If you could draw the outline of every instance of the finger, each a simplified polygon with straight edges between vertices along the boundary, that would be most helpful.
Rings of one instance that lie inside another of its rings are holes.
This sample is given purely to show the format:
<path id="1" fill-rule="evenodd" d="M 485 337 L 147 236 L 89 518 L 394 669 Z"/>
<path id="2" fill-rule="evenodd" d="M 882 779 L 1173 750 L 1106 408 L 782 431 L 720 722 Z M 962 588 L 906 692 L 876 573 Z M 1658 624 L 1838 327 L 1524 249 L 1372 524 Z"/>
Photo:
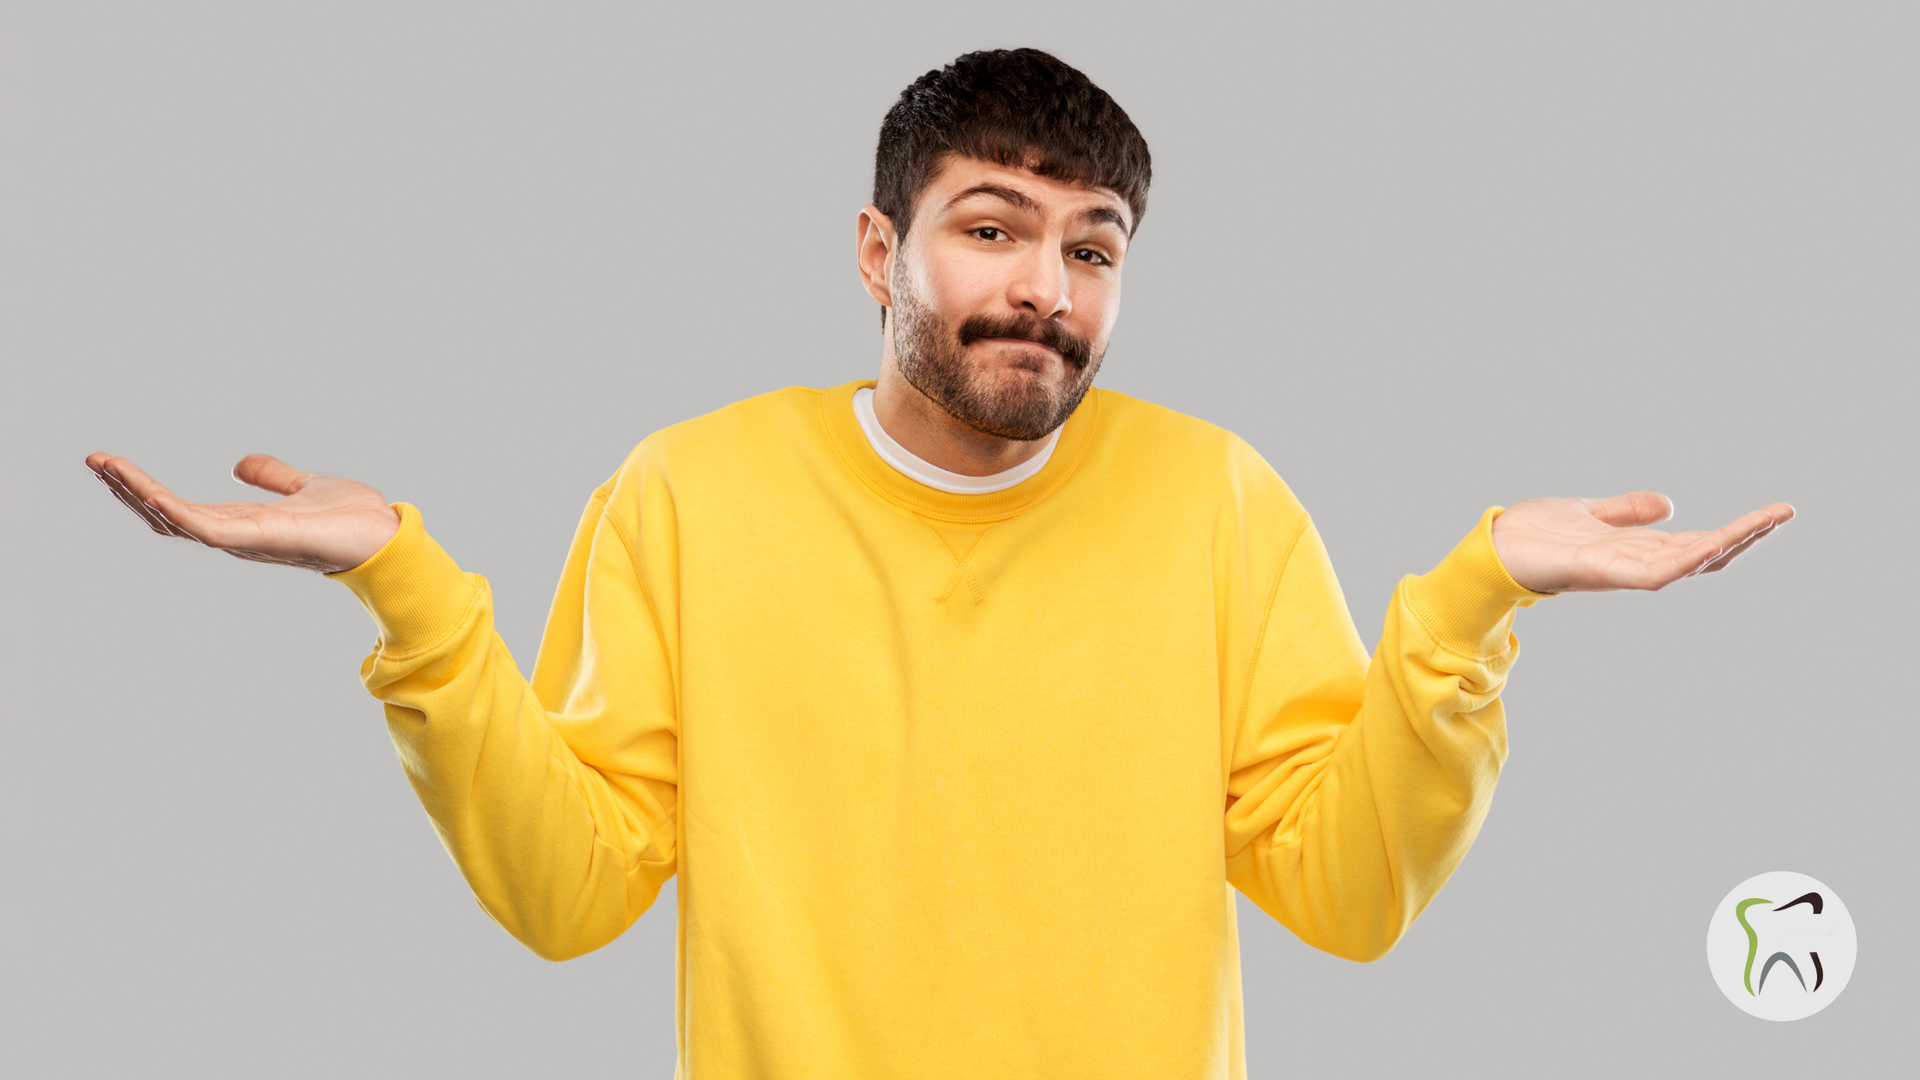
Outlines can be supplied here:
<path id="1" fill-rule="evenodd" d="M 113 496 L 122 505 L 137 517 L 152 531 L 161 535 L 170 537 L 176 535 L 161 518 L 128 492 L 123 484 L 103 473 L 96 474 L 96 478 Z"/>
<path id="2" fill-rule="evenodd" d="M 199 540 L 200 538 L 168 516 L 161 500 L 171 500 L 174 504 L 183 502 L 125 458 L 111 458 L 105 465 L 105 474 L 119 484 L 127 496 L 138 502 L 137 511 L 152 520 L 161 531 L 180 538 Z"/>
<path id="3" fill-rule="evenodd" d="M 1760 529 L 1752 536 L 1710 560 L 1694 573 L 1702 574 L 1715 572 L 1723 568 L 1733 559 L 1773 531 L 1772 527 Z"/>
<path id="4" fill-rule="evenodd" d="M 231 474 L 237 481 L 282 495 L 293 495 L 318 475 L 296 469 L 268 455 L 256 453 L 247 455 L 237 462 Z"/>
<path id="5" fill-rule="evenodd" d="M 1646 491 L 1636 491 L 1601 499 L 1584 499 L 1587 510 L 1600 520 L 1615 526 L 1644 526 L 1667 520 L 1675 510 L 1672 501 L 1663 494 Z"/>
<path id="6" fill-rule="evenodd" d="M 189 538 L 169 524 L 166 519 L 143 501 L 129 486 L 120 474 L 103 461 L 101 467 L 95 472 L 96 478 L 112 492 L 115 497 L 154 531 L 162 535 Z"/>
<path id="7" fill-rule="evenodd" d="M 111 457 L 102 463 L 101 471 L 107 476 L 123 485 L 138 500 L 144 502 L 147 495 L 161 487 L 158 483 L 127 459 L 120 457 Z"/>
<path id="8" fill-rule="evenodd" d="M 124 491 L 123 501 L 130 499 L 129 505 L 161 531 L 216 547 L 223 547 L 233 542 L 233 529 L 223 520 L 206 513 L 202 506 L 180 499 L 127 460 L 117 457 L 108 459 L 103 465 L 102 472 L 112 482 L 117 482 Z"/>
<path id="9" fill-rule="evenodd" d="M 146 499 L 147 506 L 181 534 L 212 547 L 229 550 L 244 542 L 258 542 L 260 531 L 257 525 L 250 522 L 242 523 L 208 512 L 208 507 L 180 499 L 163 488 L 156 488 Z"/>
<path id="10" fill-rule="evenodd" d="M 1794 512 L 1788 504 L 1775 504 L 1753 511 L 1706 535 L 1703 542 L 1713 542 L 1720 549 L 1716 556 L 1724 554 L 1752 538 L 1763 529 L 1770 530 L 1792 518 Z"/>
<path id="11" fill-rule="evenodd" d="M 1712 560 L 1696 573 L 1711 573 L 1722 569 L 1736 557 L 1776 530 L 1792 516 L 1792 507 L 1786 506 L 1786 517 L 1778 517 Z M 1767 512 L 1773 512 L 1774 508 L 1770 507 Z"/>
<path id="12" fill-rule="evenodd" d="M 1769 521 L 1744 536 L 1738 536 L 1731 545 L 1721 544 L 1693 573 L 1688 573 L 1688 577 L 1695 575 L 1710 575 L 1731 561 L 1738 555 L 1757 543 L 1767 534 L 1779 526 Z"/>
<path id="13" fill-rule="evenodd" d="M 1681 550 L 1677 555 L 1650 561 L 1623 560 L 1611 568 L 1612 587 L 1656 591 L 1682 578 L 1695 575 L 1722 553 L 1722 548 L 1711 542 L 1702 542 Z"/>

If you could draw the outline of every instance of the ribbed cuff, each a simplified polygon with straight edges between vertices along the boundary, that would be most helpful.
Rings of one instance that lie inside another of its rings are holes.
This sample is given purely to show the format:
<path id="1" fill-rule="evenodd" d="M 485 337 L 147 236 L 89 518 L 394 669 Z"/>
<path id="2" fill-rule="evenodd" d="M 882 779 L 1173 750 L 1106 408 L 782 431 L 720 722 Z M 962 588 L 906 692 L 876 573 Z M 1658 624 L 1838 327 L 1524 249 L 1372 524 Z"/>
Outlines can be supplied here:
<path id="1" fill-rule="evenodd" d="M 409 503 L 393 503 L 402 520 L 397 531 L 373 556 L 358 566 L 326 576 L 342 582 L 359 598 L 376 623 L 383 650 L 397 653 L 434 645 L 457 627 L 472 602 L 475 584 L 425 531 L 419 511 Z"/>
<path id="2" fill-rule="evenodd" d="M 1516 582 L 1501 563 L 1491 537 L 1492 523 L 1505 509 L 1497 505 L 1486 509 L 1476 527 L 1430 572 L 1410 578 L 1405 596 L 1410 606 L 1443 646 L 1476 657 L 1497 655 L 1505 649 L 1509 616 L 1516 607 L 1529 607 L 1552 594 L 1534 592 Z"/>

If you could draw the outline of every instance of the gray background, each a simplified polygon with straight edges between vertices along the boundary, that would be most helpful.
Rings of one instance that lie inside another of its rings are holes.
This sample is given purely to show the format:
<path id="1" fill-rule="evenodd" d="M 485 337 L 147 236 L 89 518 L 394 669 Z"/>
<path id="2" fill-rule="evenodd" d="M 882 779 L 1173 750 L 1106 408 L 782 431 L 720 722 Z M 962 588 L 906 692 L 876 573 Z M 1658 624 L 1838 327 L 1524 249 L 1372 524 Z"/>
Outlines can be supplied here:
<path id="1" fill-rule="evenodd" d="M 1249 1064 L 1254 1076 L 1663 1073 L 1843 1075 L 1893 1067 L 1897 1019 L 1915 1015 L 1914 727 L 1906 659 L 1914 649 L 1912 371 L 1916 358 L 1916 17 L 1897 3 L 1330 4 L 1230 11 L 1192 4 L 638 10 L 630 4 L 8 4 L 0 29 L 6 564 L 2 1071 L 15 1076 L 671 1074 L 673 890 L 616 945 L 560 966 L 538 960 L 485 919 L 425 822 L 356 672 L 373 630 L 339 584 L 153 537 L 91 480 L 80 459 L 97 448 L 130 456 L 189 499 L 244 498 L 225 473 L 255 449 L 416 502 L 442 544 L 494 584 L 503 638 L 527 665 L 584 499 L 648 431 L 767 389 L 871 377 L 879 362 L 875 307 L 858 287 L 851 247 L 881 114 L 910 79 L 968 49 L 1031 43 L 1079 65 L 1126 106 L 1153 145 L 1157 178 L 1102 383 L 1234 428 L 1270 459 L 1317 517 L 1369 645 L 1397 577 L 1429 568 L 1492 502 L 1654 487 L 1677 499 L 1680 527 L 1709 527 L 1777 499 L 1802 517 L 1729 571 L 1657 593 L 1568 596 L 1521 614 L 1522 655 L 1507 695 L 1513 752 L 1485 830 L 1460 871 L 1393 954 L 1372 966 L 1322 956 L 1242 901 Z M 1861 932 L 1859 970 L 1838 1004 L 1798 1024 L 1756 1021 L 1723 1001 L 1702 960 L 1710 911 L 1743 878 L 1777 868 L 1813 874 L 1845 898 Z"/>

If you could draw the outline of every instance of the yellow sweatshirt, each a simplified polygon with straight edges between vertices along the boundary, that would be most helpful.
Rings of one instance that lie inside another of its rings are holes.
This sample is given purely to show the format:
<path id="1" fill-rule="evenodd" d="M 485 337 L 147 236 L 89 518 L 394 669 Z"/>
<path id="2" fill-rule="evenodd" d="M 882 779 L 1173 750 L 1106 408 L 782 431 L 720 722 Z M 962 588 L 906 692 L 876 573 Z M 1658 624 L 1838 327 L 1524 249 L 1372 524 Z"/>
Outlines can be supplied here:
<path id="1" fill-rule="evenodd" d="M 565 960 L 608 944 L 649 908 L 665 880 L 678 873 L 677 1023 L 679 1080 L 957 1078 L 1236 1078 L 1245 1076 L 1234 886 L 1313 946 L 1363 962 L 1385 955 L 1446 880 L 1476 836 L 1507 750 L 1499 690 L 1516 653 L 1512 612 L 1539 599 L 1505 573 L 1490 541 L 1496 506 L 1432 572 L 1399 582 L 1370 665 L 1312 521 L 1277 475 L 1246 443 L 1223 429 L 1102 388 L 1088 394 L 1038 475 L 999 493 L 954 495 L 913 482 L 875 455 L 850 407 L 858 383 L 756 397 L 650 435 L 586 505 L 529 684 L 495 633 L 486 579 L 459 569 L 404 503 L 396 536 L 364 565 L 336 575 L 366 603 L 380 636 L 361 671 L 435 828 L 487 913 L 540 956 Z"/>

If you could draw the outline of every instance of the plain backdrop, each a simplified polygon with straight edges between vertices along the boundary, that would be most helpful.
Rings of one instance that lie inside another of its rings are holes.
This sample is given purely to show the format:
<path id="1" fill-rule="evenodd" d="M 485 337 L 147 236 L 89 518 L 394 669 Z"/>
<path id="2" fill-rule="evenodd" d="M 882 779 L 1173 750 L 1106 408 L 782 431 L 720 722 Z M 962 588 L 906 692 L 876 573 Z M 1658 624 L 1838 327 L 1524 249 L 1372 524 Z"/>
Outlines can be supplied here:
<path id="1" fill-rule="evenodd" d="M 126 454 L 189 499 L 249 498 L 226 475 L 241 454 L 261 450 L 417 504 L 442 545 L 493 584 L 503 639 L 526 668 L 587 495 L 649 431 L 768 389 L 874 377 L 881 340 L 852 257 L 880 117 L 911 79 L 975 47 L 1041 46 L 1082 68 L 1126 107 L 1153 147 L 1156 179 L 1101 383 L 1235 429 L 1273 463 L 1316 517 L 1369 646 L 1397 578 L 1430 568 L 1492 503 L 1656 488 L 1677 500 L 1677 528 L 1709 528 L 1777 499 L 1801 516 L 1730 569 L 1652 594 L 1568 595 L 1523 612 L 1508 704 L 1512 753 L 1482 834 L 1459 871 L 1390 957 L 1362 966 L 1317 953 L 1242 900 L 1245 1013 L 1252 1076 L 1870 1075 L 1904 1067 L 1916 1010 L 1913 433 L 1920 239 L 1916 8 L 1904 3 L 1692 3 L 723 5 L 388 3 L 8 3 L 0 20 L 0 349 L 4 349 L 5 718 L 0 805 L 0 1071 L 10 1076 L 670 1076 L 673 1058 L 673 889 L 615 945 L 559 966 L 533 957 L 480 912 L 410 792 L 357 668 L 374 630 L 348 591 L 311 573 L 249 564 L 145 531 L 83 468 L 88 451 Z M 1807 1021 L 1772 1025 L 1731 1008 L 1705 968 L 1711 910 L 1742 879 L 1777 868 L 1814 875 L 1843 897 L 1859 927 L 1859 967 L 1843 999 Z"/>

